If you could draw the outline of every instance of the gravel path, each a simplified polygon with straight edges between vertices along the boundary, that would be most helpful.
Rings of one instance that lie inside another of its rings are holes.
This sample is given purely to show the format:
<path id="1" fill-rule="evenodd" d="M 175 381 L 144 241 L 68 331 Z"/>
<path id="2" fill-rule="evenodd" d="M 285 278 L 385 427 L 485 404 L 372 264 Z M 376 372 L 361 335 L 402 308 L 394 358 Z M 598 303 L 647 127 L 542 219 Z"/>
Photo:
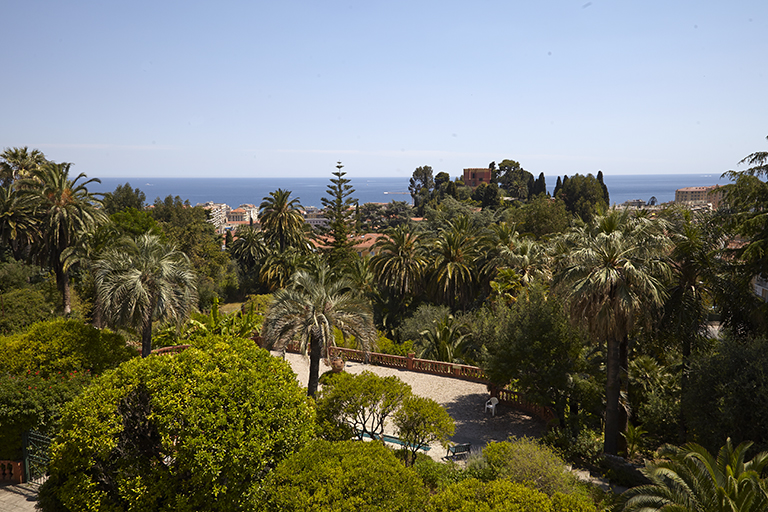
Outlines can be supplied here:
<path id="1" fill-rule="evenodd" d="M 543 422 L 525 413 L 513 409 L 503 404 L 498 404 L 495 418 L 484 411 L 485 403 L 490 398 L 485 384 L 386 367 L 370 365 L 348 361 L 344 370 L 356 375 L 366 370 L 383 377 L 395 375 L 411 386 L 414 394 L 432 399 L 444 406 L 456 424 L 456 431 L 451 440 L 455 443 L 471 443 L 473 452 L 479 451 L 491 441 L 503 441 L 512 436 L 540 437 L 544 431 L 545 426 Z M 300 384 L 305 388 L 308 381 L 309 369 L 309 359 L 299 354 L 285 353 L 285 360 L 291 364 Z M 429 454 L 438 461 L 446 452 L 439 444 L 431 445 Z M 323 373 L 330 368 L 321 363 L 320 372 Z M 388 434 L 393 434 L 389 425 L 386 430 Z M 277 356 L 277 352 L 272 353 Z"/>

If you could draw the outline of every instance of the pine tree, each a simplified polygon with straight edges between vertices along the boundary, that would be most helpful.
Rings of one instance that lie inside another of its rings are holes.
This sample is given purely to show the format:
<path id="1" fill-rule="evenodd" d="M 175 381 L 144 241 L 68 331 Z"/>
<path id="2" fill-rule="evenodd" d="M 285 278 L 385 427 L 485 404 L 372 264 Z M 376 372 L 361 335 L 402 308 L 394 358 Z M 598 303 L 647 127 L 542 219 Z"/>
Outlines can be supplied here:
<path id="1" fill-rule="evenodd" d="M 337 171 L 332 173 L 335 178 L 331 178 L 331 184 L 327 186 L 327 197 L 321 199 L 324 209 L 324 215 L 329 220 L 328 243 L 329 247 L 327 251 L 332 267 L 349 259 L 353 253 L 354 240 L 351 236 L 354 232 L 354 222 L 356 199 L 350 197 L 356 190 L 349 184 L 351 180 L 345 178 L 346 172 L 342 171 L 343 165 L 337 161 Z"/>

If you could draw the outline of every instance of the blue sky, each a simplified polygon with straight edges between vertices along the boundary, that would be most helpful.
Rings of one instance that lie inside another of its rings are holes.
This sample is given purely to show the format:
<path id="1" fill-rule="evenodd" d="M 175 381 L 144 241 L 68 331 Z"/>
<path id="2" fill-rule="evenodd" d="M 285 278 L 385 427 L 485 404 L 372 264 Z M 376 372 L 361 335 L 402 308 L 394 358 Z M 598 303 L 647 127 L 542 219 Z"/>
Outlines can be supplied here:
<path id="1" fill-rule="evenodd" d="M 606 174 L 719 173 L 733 168 L 748 153 L 768 150 L 768 3 L 764 0 L 725 2 L 699 1 L 422 1 L 352 2 L 320 1 L 178 2 L 162 1 L 100 2 L 9 0 L 0 5 L 3 71 L 0 83 L 0 147 L 28 146 L 40 149 L 52 160 L 74 162 L 73 170 L 94 177 L 225 177 L 328 176 L 339 159 L 350 176 L 408 176 L 421 164 L 457 177 L 462 170 L 511 157 L 535 174 L 559 175 L 602 171 Z"/>

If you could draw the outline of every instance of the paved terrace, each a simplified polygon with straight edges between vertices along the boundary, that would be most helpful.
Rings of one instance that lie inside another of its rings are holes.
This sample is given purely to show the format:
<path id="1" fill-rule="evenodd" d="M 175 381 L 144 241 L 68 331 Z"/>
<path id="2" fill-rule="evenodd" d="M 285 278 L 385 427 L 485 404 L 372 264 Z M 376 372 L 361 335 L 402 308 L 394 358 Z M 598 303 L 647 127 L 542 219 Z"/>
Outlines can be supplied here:
<path id="1" fill-rule="evenodd" d="M 481 450 L 488 443 L 494 441 L 503 441 L 512 436 L 540 437 L 545 429 L 545 424 L 532 416 L 514 409 L 502 403 L 498 404 L 495 418 L 485 411 L 485 404 L 490 396 L 485 384 L 452 378 L 394 368 L 346 361 L 345 371 L 356 375 L 366 370 L 383 377 L 394 375 L 411 386 L 414 394 L 433 399 L 444 407 L 457 424 L 455 434 L 451 440 L 455 443 L 471 443 L 473 452 Z M 306 387 L 309 374 L 309 359 L 299 354 L 287 352 L 284 359 L 289 362 L 297 376 L 300 385 Z M 434 459 L 439 460 L 447 453 L 439 444 L 431 445 L 429 453 Z M 394 434 L 392 427 L 388 425 L 385 429 L 386 434 Z M 321 363 L 320 372 L 331 369 Z"/>

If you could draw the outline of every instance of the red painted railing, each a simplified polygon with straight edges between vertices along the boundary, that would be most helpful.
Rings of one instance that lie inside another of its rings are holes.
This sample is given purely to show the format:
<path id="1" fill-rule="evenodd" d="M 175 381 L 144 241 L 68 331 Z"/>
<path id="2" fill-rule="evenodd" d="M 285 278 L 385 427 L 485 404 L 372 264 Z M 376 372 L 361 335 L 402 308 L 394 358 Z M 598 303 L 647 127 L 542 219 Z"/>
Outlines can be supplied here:
<path id="1" fill-rule="evenodd" d="M 556 416 L 552 408 L 532 403 L 525 400 L 524 395 L 514 391 L 492 387 L 491 391 L 491 395 L 497 397 L 500 402 L 508 404 L 515 408 L 522 410 L 531 414 L 548 423 L 557 420 Z"/>
<path id="2" fill-rule="evenodd" d="M 152 349 L 151 355 L 168 355 L 180 353 L 192 345 L 180 345 L 165 347 L 153 350 Z"/>

